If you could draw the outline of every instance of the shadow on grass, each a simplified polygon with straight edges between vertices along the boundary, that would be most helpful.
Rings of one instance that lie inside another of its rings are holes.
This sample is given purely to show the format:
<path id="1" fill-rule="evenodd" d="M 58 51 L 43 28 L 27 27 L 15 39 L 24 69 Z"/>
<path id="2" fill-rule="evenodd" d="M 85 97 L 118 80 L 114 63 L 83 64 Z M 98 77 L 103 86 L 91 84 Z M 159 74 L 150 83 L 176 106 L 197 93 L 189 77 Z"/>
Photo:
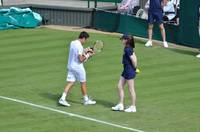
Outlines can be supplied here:
<path id="1" fill-rule="evenodd" d="M 58 102 L 59 98 L 60 100 L 61 94 L 57 94 L 47 93 L 41 93 L 40 96 L 56 102 L 57 106 L 61 106 L 60 105 Z M 115 105 L 115 104 L 106 100 L 98 99 L 94 99 L 97 103 L 97 105 L 101 105 L 107 108 L 110 108 Z M 79 104 L 83 104 L 81 99 L 80 101 L 71 100 L 70 97 L 66 100 L 70 103 Z"/>
<path id="2" fill-rule="evenodd" d="M 113 107 L 115 104 L 111 102 L 103 100 L 97 99 L 96 100 L 97 104 L 100 105 L 105 106 L 103 107 L 109 108 Z"/>
<path id="3" fill-rule="evenodd" d="M 169 48 L 169 50 L 170 50 L 177 53 L 188 55 L 192 56 L 196 56 L 198 53 L 198 52 L 194 50 L 195 51 L 187 50 L 179 49 Z"/>
<path id="4" fill-rule="evenodd" d="M 40 96 L 41 96 L 48 99 L 55 101 L 56 101 L 58 107 L 59 106 L 61 105 L 58 103 L 59 98 L 60 100 L 61 94 L 57 94 L 47 93 L 41 93 Z M 66 100 L 70 103 L 78 104 L 82 104 L 81 100 L 80 102 L 78 101 L 76 101 L 68 99 Z M 70 98 L 70 97 L 69 96 L 69 98 Z"/>

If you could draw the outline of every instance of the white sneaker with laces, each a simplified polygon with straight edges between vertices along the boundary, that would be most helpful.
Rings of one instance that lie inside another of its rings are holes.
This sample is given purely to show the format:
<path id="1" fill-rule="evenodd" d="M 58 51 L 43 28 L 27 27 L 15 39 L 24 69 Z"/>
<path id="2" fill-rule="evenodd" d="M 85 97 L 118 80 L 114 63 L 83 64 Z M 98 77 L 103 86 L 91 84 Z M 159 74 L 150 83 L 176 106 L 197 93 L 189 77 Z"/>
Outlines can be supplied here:
<path id="1" fill-rule="evenodd" d="M 60 105 L 67 106 L 67 107 L 72 106 L 65 100 L 60 99 L 59 102 Z"/>
<path id="2" fill-rule="evenodd" d="M 164 40 L 163 45 L 165 48 L 168 48 L 168 44 L 166 40 L 165 42 Z"/>
<path id="3" fill-rule="evenodd" d="M 122 104 L 117 104 L 116 106 L 112 107 L 112 110 L 115 111 L 123 111 L 124 109 L 124 105 Z"/>
<path id="4" fill-rule="evenodd" d="M 145 45 L 147 47 L 152 47 L 152 41 L 150 40 L 148 40 Z"/>
<path id="5" fill-rule="evenodd" d="M 200 58 L 200 54 L 199 54 L 195 56 L 198 58 Z"/>
<path id="6" fill-rule="evenodd" d="M 128 107 L 128 108 L 123 111 L 125 112 L 136 112 L 136 107 L 135 106 L 132 106 Z"/>
<path id="7" fill-rule="evenodd" d="M 85 105 L 92 105 L 96 104 L 96 101 L 92 100 L 93 99 L 88 98 L 88 100 L 84 100 L 83 103 Z"/>

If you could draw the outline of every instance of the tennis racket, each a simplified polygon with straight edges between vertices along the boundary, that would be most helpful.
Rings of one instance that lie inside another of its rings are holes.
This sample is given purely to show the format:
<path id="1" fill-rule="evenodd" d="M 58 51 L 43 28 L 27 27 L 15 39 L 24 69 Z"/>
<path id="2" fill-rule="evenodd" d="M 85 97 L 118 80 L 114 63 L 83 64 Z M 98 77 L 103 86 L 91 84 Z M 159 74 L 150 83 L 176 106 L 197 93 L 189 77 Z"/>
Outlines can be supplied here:
<path id="1" fill-rule="evenodd" d="M 100 53 L 103 49 L 104 45 L 103 41 L 99 40 L 95 41 L 95 43 L 93 44 L 94 45 L 89 48 L 93 50 L 92 51 L 96 54 L 96 53 Z"/>

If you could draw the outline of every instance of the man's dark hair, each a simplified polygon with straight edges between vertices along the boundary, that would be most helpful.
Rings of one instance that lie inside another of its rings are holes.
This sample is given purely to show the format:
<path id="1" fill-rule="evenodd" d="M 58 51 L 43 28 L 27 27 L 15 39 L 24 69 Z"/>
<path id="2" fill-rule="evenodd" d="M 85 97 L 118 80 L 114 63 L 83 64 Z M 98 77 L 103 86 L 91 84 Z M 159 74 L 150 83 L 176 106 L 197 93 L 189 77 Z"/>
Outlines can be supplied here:
<path id="1" fill-rule="evenodd" d="M 80 39 L 86 38 L 85 39 L 89 38 L 89 34 L 86 32 L 84 31 L 80 33 L 79 38 Z"/>

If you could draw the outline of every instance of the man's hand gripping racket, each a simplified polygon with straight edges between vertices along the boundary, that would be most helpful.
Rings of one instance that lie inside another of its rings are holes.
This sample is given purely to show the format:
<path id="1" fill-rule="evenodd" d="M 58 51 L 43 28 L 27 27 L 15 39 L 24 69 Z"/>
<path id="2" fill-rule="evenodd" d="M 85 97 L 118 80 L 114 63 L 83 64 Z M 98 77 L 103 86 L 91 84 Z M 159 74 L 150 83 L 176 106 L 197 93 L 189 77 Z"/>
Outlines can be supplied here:
<path id="1" fill-rule="evenodd" d="M 95 54 L 100 53 L 103 49 L 104 45 L 103 41 L 99 40 L 95 41 L 95 43 L 93 44 L 94 45 L 85 49 L 84 50 L 86 58 L 87 58 L 86 60 L 86 62 L 88 58 L 92 56 Z"/>
<path id="2" fill-rule="evenodd" d="M 101 52 L 104 46 L 104 45 L 103 41 L 99 40 L 95 41 L 96 42 L 92 45 L 94 46 L 89 47 L 90 50 L 87 51 L 90 52 L 95 53 L 93 54 L 100 53 Z"/>

